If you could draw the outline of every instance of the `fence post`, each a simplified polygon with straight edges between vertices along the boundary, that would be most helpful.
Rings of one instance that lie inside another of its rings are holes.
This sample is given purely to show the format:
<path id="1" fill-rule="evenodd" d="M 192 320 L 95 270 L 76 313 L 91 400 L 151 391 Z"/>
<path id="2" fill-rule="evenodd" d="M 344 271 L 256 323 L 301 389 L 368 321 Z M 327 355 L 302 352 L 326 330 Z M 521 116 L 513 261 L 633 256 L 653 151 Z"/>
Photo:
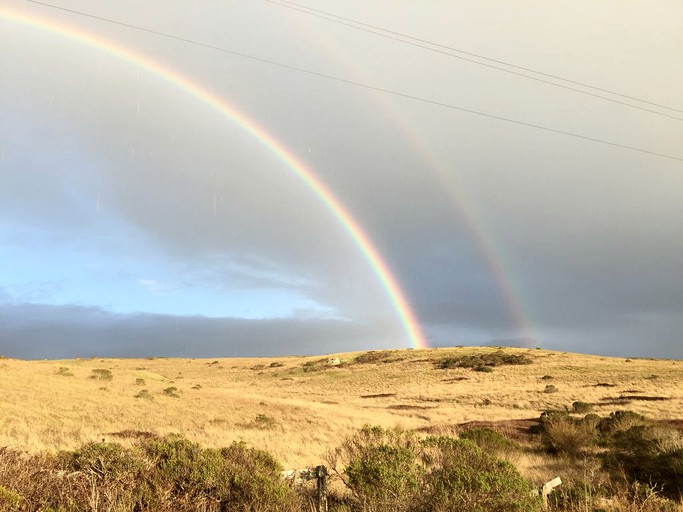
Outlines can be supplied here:
<path id="1" fill-rule="evenodd" d="M 552 480 L 547 482 L 541 486 L 538 492 L 542 497 L 544 509 L 548 509 L 548 496 L 554 489 L 556 487 L 562 484 L 562 481 L 560 477 L 557 477 Z"/>
<path id="2" fill-rule="evenodd" d="M 315 468 L 315 474 L 317 481 L 317 512 L 328 512 L 327 491 L 327 470 L 326 466 L 322 465 Z"/>

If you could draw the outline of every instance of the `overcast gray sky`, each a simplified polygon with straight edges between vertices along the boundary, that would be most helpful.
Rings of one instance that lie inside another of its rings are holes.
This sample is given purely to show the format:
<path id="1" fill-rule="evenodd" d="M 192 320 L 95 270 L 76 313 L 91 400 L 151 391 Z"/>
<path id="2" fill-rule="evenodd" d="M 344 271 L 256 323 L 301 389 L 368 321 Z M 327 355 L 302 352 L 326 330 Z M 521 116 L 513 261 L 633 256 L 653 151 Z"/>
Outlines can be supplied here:
<path id="1" fill-rule="evenodd" d="M 475 57 L 467 58 L 609 98 L 599 98 L 469 62 L 314 16 L 279 0 L 100 2 L 57 0 L 54 5 L 441 104 L 430 103 L 324 78 L 21 0 L 0 0 L 0 353 L 14 357 L 276 355 L 411 346 L 410 337 L 381 279 L 340 221 L 270 149 L 220 112 L 130 59 L 118 58 L 83 40 L 86 34 L 139 54 L 206 88 L 239 110 L 300 159 L 359 223 L 395 278 L 430 346 L 519 343 L 563 350 L 627 356 L 683 357 L 683 60 L 683 4 L 677 1 L 448 2 L 318 1 L 304 5 L 382 28 L 547 74 L 538 74 Z M 658 156 L 448 108 L 444 104 L 675 157 Z M 560 81 L 547 75 L 559 76 L 611 92 Z M 68 30 L 80 35 L 81 41 L 62 35 Z"/>

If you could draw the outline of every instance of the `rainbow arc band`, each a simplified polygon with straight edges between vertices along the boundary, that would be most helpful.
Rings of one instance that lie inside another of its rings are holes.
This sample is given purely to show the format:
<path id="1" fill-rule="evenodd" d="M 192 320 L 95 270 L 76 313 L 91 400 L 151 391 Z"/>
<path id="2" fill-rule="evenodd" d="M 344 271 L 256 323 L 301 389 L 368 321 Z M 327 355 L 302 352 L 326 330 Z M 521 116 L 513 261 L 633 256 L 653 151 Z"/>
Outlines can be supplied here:
<path id="1" fill-rule="evenodd" d="M 78 28 L 73 28 L 56 21 L 0 7 L 0 20 L 40 30 L 84 44 L 122 60 L 141 67 L 214 109 L 257 140 L 305 184 L 340 223 L 369 263 L 385 290 L 409 338 L 411 345 L 416 348 L 427 348 L 428 346 L 415 315 L 397 281 L 392 274 L 388 266 L 363 229 L 341 202 L 321 180 L 292 152 L 254 121 L 211 91 L 181 74 L 162 65 L 145 56 L 116 43 Z"/>

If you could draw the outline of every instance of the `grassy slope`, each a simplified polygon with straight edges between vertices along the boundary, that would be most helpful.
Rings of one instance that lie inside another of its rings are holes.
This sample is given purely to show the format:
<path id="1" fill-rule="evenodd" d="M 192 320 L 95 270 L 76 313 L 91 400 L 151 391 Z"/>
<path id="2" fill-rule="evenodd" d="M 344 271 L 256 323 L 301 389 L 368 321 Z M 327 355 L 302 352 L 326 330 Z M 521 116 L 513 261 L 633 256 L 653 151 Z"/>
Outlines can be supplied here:
<path id="1" fill-rule="evenodd" d="M 602 398 L 629 395 L 667 397 L 664 401 L 636 400 L 627 405 L 601 405 L 595 408 L 600 416 L 624 407 L 657 419 L 683 419 L 683 361 L 607 358 L 528 349 L 504 349 L 511 353 L 523 353 L 534 359 L 533 365 L 496 367 L 492 373 L 481 373 L 466 369 L 439 370 L 432 364 L 443 357 L 495 350 L 488 347 L 394 351 L 389 358 L 401 360 L 304 372 L 302 364 L 321 360 L 321 356 L 280 358 L 199 360 L 181 359 L 130 360 L 126 359 L 46 361 L 0 360 L 0 444 L 31 450 L 73 448 L 88 440 L 117 439 L 112 433 L 128 430 L 161 433 L 178 432 L 207 446 L 223 446 L 237 439 L 270 451 L 289 468 L 319 464 L 325 450 L 337 444 L 339 437 L 366 423 L 409 428 L 433 427 L 447 430 L 460 423 L 477 420 L 500 420 L 537 417 L 543 409 L 570 406 L 575 400 L 603 404 Z M 109 369 L 114 377 L 110 382 L 91 379 L 92 369 Z M 274 419 L 274 425 L 264 425 L 253 420 L 260 414 Z M 142 389 L 148 389 L 154 400 L 134 397 Z M 332 355 L 351 362 L 360 353 Z M 179 397 L 166 396 L 163 389 L 175 386 Z M 558 387 L 557 393 L 543 393 L 547 383 Z M 68 367 L 73 376 L 59 375 L 59 367 Z M 615 387 L 596 387 L 598 383 L 610 383 Z M 272 363 L 283 363 L 283 367 L 268 367 Z M 554 376 L 553 380 L 541 380 L 544 375 Z M 146 380 L 144 385 L 135 384 L 139 378 Z M 390 396 L 363 397 L 381 394 Z"/>

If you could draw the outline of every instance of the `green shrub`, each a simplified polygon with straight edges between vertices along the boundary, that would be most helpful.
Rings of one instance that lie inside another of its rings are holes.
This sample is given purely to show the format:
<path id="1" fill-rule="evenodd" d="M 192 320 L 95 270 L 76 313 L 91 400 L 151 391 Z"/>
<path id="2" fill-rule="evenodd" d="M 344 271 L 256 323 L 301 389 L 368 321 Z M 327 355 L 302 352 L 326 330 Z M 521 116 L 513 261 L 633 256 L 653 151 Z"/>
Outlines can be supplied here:
<path id="1" fill-rule="evenodd" d="M 579 414 L 584 414 L 592 412 L 593 407 L 590 403 L 579 401 L 575 401 L 572 405 L 572 412 Z"/>
<path id="2" fill-rule="evenodd" d="M 272 417 L 265 414 L 259 414 L 250 422 L 249 426 L 253 428 L 264 429 L 269 429 L 273 428 L 276 424 L 276 420 Z"/>
<path id="3" fill-rule="evenodd" d="M 478 372 L 489 373 L 493 372 L 493 368 L 489 366 L 475 366 L 477 367 L 473 367 L 472 370 Z"/>
<path id="4" fill-rule="evenodd" d="M 597 433 L 594 422 L 583 419 L 574 419 L 565 411 L 547 411 L 541 414 L 539 431 L 542 443 L 547 451 L 561 455 L 572 457 L 576 457 L 584 454 L 586 450 L 594 446 L 597 439 Z"/>
<path id="5" fill-rule="evenodd" d="M 171 386 L 172 387 L 168 387 L 163 390 L 164 395 L 173 397 L 175 398 L 179 398 L 179 395 L 177 395 L 177 387 Z"/>
<path id="6" fill-rule="evenodd" d="M 517 511 L 530 512 L 542 509 L 540 499 L 531 495 L 531 486 L 510 463 L 498 459 L 469 440 L 444 437 L 431 437 L 421 441 L 412 433 L 367 426 L 344 440 L 341 446 L 328 455 L 328 462 L 340 475 L 355 497 L 352 510 L 379 512 L 489 512 Z M 490 429 L 473 429 L 466 435 L 493 446 L 507 445 L 506 439 Z"/>
<path id="7" fill-rule="evenodd" d="M 587 428 L 594 432 L 598 434 L 597 426 L 602 419 L 598 414 L 590 413 L 585 415 L 581 422 L 585 424 Z"/>
<path id="8" fill-rule="evenodd" d="M 250 510 L 267 511 L 297 510 L 298 498 L 280 477 L 282 469 L 272 456 L 265 452 L 248 447 L 240 442 L 223 449 L 203 449 L 197 444 L 178 436 L 165 436 L 167 437 L 147 440 L 143 446 L 148 457 L 155 462 L 158 484 L 165 488 L 178 499 L 191 499 L 198 503 L 206 500 L 220 503 L 220 510 L 227 512 L 245 512 Z"/>
<path id="9" fill-rule="evenodd" d="M 563 477 L 563 483 L 549 494 L 548 499 L 549 508 L 554 511 L 584 511 L 606 512 L 603 508 L 599 506 L 600 500 L 609 496 L 609 491 L 601 482 L 597 482 L 590 478 L 568 479 Z"/>
<path id="10" fill-rule="evenodd" d="M 159 512 L 248 512 L 299 512 L 305 509 L 298 496 L 280 477 L 281 467 L 268 453 L 235 443 L 223 449 L 205 449 L 179 436 L 139 436 L 131 449 L 112 443 L 89 443 L 74 451 L 50 455 L 31 456 L 0 447 L 0 510 L 12 511 L 77 512 L 85 510 Z"/>
<path id="11" fill-rule="evenodd" d="M 139 386 L 143 386 L 146 384 L 145 379 L 141 378 L 136 378 L 135 383 L 135 384 Z"/>
<path id="12" fill-rule="evenodd" d="M 424 485 L 420 493 L 420 505 L 417 510 L 424 512 L 448 512 L 452 511 L 473 512 L 507 512 L 511 511 L 528 512 L 541 510 L 542 506 L 540 498 L 531 494 L 532 487 L 509 462 L 501 460 L 484 451 L 470 441 L 443 437 L 432 437 L 424 441 L 425 452 L 424 459 L 426 470 Z"/>
<path id="13" fill-rule="evenodd" d="M 617 432 L 614 436 L 614 445 L 621 451 L 625 451 L 637 456 L 646 457 L 654 457 L 660 455 L 674 452 L 683 448 L 683 439 L 680 433 L 677 429 L 670 427 L 655 425 L 636 425 L 624 431 Z"/>
<path id="14" fill-rule="evenodd" d="M 144 465 L 140 458 L 140 454 L 133 450 L 125 448 L 115 443 L 89 443 L 72 452 L 60 452 L 58 458 L 65 468 L 71 471 L 79 471 L 91 474 L 98 478 L 112 478 L 121 480 L 128 476 L 134 476 L 143 469 Z"/>
<path id="15" fill-rule="evenodd" d="M 634 426 L 643 425 L 647 422 L 644 416 L 629 410 L 619 410 L 611 413 L 608 418 L 603 418 L 599 423 L 597 427 L 604 441 L 607 443 L 611 442 L 614 435 L 619 432 L 627 430 Z"/>
<path id="16" fill-rule="evenodd" d="M 153 400 L 153 395 L 146 389 L 144 389 L 140 391 L 133 397 L 149 400 Z"/>
<path id="17" fill-rule="evenodd" d="M 20 510 L 20 507 L 25 504 L 25 500 L 22 495 L 18 493 L 8 489 L 0 485 L 0 507 L 4 508 L 9 507 L 5 510 Z"/>
<path id="18" fill-rule="evenodd" d="M 338 473 L 351 491 L 360 510 L 371 510 L 375 512 L 395 512 L 411 510 L 419 488 L 423 471 L 419 464 L 420 444 L 414 434 L 400 430 L 386 430 L 380 427 L 366 426 L 357 433 L 346 438 L 338 448 L 328 454 L 328 461 L 333 469 Z"/>
<path id="19" fill-rule="evenodd" d="M 328 359 L 321 359 L 314 361 L 308 361 L 302 364 L 302 368 L 304 372 L 312 372 L 325 370 L 331 368 L 327 363 Z"/>
<path id="20" fill-rule="evenodd" d="M 384 363 L 395 362 L 401 359 L 397 356 L 395 352 L 391 351 L 368 351 L 358 356 L 354 359 L 354 363 L 363 364 L 371 364 Z"/>
<path id="21" fill-rule="evenodd" d="M 441 360 L 436 363 L 437 367 L 441 369 L 462 368 L 471 368 L 475 369 L 483 367 L 492 367 L 506 365 L 520 365 L 531 364 L 534 360 L 524 355 L 507 353 L 501 350 L 495 352 L 483 353 L 471 355 L 447 357 Z"/>
<path id="22" fill-rule="evenodd" d="M 71 370 L 67 367 L 60 367 L 57 371 L 56 373 L 59 375 L 63 376 L 67 376 L 70 377 L 75 375 L 70 371 Z"/>
<path id="23" fill-rule="evenodd" d="M 113 379 L 113 376 L 111 371 L 107 369 L 94 369 L 92 370 L 92 374 L 90 377 L 91 379 L 108 381 Z"/>
<path id="24" fill-rule="evenodd" d="M 517 448 L 517 444 L 512 441 L 497 431 L 489 428 L 475 428 L 461 432 L 458 436 L 462 439 L 466 439 L 472 442 L 488 453 L 499 454 L 508 453 Z"/>

